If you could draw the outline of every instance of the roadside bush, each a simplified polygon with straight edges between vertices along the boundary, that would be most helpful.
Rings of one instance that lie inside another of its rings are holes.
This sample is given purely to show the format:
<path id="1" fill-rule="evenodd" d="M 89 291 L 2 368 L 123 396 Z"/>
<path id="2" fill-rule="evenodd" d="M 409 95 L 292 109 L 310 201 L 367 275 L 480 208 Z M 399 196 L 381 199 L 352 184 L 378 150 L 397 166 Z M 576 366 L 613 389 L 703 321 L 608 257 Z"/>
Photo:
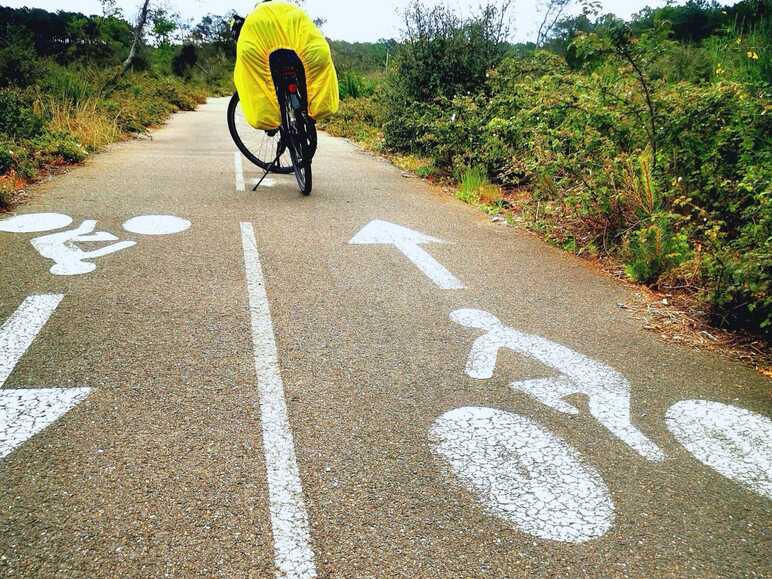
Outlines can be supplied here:
<path id="1" fill-rule="evenodd" d="M 42 156 L 41 162 L 49 164 L 70 163 L 78 163 L 83 161 L 88 155 L 87 151 L 70 133 L 64 132 L 48 132 L 35 140 L 33 145 L 38 154 Z"/>
<path id="2" fill-rule="evenodd" d="M 676 232 L 677 216 L 666 213 L 657 213 L 651 217 L 645 225 L 628 237 L 626 244 L 627 262 L 625 269 L 628 276 L 635 281 L 646 283 L 654 283 L 665 273 L 682 264 L 691 256 L 691 249 L 685 231 Z"/>
<path id="3" fill-rule="evenodd" d="M 379 102 L 377 97 L 362 97 L 362 98 L 342 100 L 338 114 L 320 122 L 319 128 L 326 131 L 335 136 L 353 139 L 364 143 L 373 149 L 380 149 L 382 145 L 382 138 L 380 128 L 384 124 L 383 115 L 383 109 Z"/>
<path id="4" fill-rule="evenodd" d="M 744 224 L 735 239 L 727 240 L 716 225 L 707 236 L 712 246 L 702 263 L 703 274 L 706 280 L 708 298 L 713 305 L 717 324 L 757 328 L 768 338 L 772 335 L 772 195 L 768 186 L 764 191 L 756 195 L 755 202 L 744 211 L 743 220 Z"/>
<path id="5" fill-rule="evenodd" d="M 171 61 L 171 67 L 172 71 L 176 76 L 188 79 L 191 77 L 192 69 L 198 61 L 198 51 L 196 46 L 192 44 L 184 44 L 174 56 Z"/>
<path id="6" fill-rule="evenodd" d="M 43 131 L 43 119 L 34 113 L 28 99 L 18 91 L 12 90 L 0 90 L 0 133 L 15 139 L 26 139 L 38 136 Z"/>
<path id="7" fill-rule="evenodd" d="M 672 193 L 687 196 L 692 205 L 709 211 L 711 221 L 721 221 L 728 236 L 735 238 L 746 219 L 745 209 L 758 204 L 758 197 L 772 182 L 772 149 L 769 138 L 772 133 L 772 118 L 765 110 L 764 96 L 754 94 L 739 84 L 722 82 L 701 87 L 681 83 L 661 93 L 661 128 L 659 133 L 663 174 L 675 179 L 677 184 Z"/>
<path id="8" fill-rule="evenodd" d="M 102 91 L 111 75 L 107 72 L 97 71 L 79 66 L 66 67 L 50 62 L 45 66 L 45 74 L 38 84 L 39 91 L 50 99 L 75 105 L 87 100 L 100 97 Z"/>

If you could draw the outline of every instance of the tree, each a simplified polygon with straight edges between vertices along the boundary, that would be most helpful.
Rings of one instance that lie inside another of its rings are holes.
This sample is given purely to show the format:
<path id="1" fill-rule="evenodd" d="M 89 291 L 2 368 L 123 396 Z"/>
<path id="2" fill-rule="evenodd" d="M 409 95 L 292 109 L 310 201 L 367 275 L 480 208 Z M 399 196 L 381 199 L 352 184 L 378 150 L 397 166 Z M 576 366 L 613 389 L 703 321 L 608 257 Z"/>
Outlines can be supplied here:
<path id="1" fill-rule="evenodd" d="M 144 34 L 144 30 L 149 18 L 151 6 L 150 5 L 150 0 L 144 0 L 141 6 L 134 31 L 134 35 L 129 54 L 122 66 L 121 75 L 124 75 L 130 69 L 137 57 L 140 43 L 141 43 Z"/>
<path id="2" fill-rule="evenodd" d="M 117 4 L 117 0 L 100 0 L 102 7 L 103 18 L 123 18 L 123 14 L 121 9 Z"/>
<path id="3" fill-rule="evenodd" d="M 579 5 L 582 9 L 582 13 L 585 17 L 596 16 L 600 11 L 602 7 L 601 3 L 597 0 L 546 0 L 543 5 L 544 15 L 538 31 L 536 43 L 537 46 L 543 46 L 546 40 L 550 37 L 553 30 L 558 23 L 562 20 L 569 9 L 578 2 Z"/>
<path id="4" fill-rule="evenodd" d="M 463 16 L 446 5 L 426 6 L 419 0 L 415 0 L 404 12 L 403 40 L 395 60 L 395 74 L 392 78 L 392 85 L 403 96 L 414 101 L 429 102 L 438 97 L 452 98 L 458 94 L 479 93 L 485 85 L 488 71 L 496 66 L 509 48 L 508 39 L 510 35 L 509 18 L 510 1 L 496 2 L 489 0 L 470 16 Z"/>
<path id="5" fill-rule="evenodd" d="M 152 24 L 151 33 L 153 37 L 160 46 L 169 46 L 172 40 L 172 36 L 179 27 L 178 23 L 179 15 L 171 14 L 164 8 L 158 8 L 151 11 L 149 18 Z"/>

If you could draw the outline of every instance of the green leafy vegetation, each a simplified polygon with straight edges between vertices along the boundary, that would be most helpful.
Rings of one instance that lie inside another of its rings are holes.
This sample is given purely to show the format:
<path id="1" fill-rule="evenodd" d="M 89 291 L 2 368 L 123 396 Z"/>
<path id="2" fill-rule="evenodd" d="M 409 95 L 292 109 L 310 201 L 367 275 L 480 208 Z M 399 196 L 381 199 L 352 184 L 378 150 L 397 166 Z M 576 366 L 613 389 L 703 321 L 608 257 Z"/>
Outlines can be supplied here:
<path id="1" fill-rule="evenodd" d="M 362 140 L 374 150 L 429 159 L 432 173 L 460 183 L 458 196 L 491 212 L 505 210 L 559 246 L 580 254 L 607 256 L 622 261 L 630 278 L 662 289 L 691 292 L 709 306 L 717 324 L 751 329 L 768 337 L 772 329 L 772 207 L 769 196 L 772 179 L 772 126 L 769 0 L 745 0 L 730 8 L 700 0 L 690 0 L 685 5 L 643 10 L 629 22 L 597 13 L 590 3 L 580 16 L 560 19 L 539 44 L 510 46 L 499 5 L 484 5 L 477 14 L 465 18 L 444 7 L 428 8 L 416 1 L 405 13 L 404 38 L 395 48 L 388 74 L 370 96 L 345 100 L 339 117 L 327 123 L 333 133 Z M 504 199 L 479 200 L 486 181 L 496 183 Z"/>

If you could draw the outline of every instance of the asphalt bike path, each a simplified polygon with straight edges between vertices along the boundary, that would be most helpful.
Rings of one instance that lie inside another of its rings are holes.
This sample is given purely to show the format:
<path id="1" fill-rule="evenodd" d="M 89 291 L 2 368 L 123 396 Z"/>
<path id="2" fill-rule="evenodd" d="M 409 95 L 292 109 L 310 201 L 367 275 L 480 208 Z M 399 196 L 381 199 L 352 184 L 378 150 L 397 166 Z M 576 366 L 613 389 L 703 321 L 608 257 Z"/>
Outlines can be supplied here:
<path id="1" fill-rule="evenodd" d="M 0 229 L 0 575 L 45 577 L 482 576 L 760 576 L 772 573 L 769 559 L 772 506 L 772 437 L 768 380 L 740 364 L 663 343 L 619 304 L 635 300 L 630 290 L 527 234 L 492 223 L 483 215 L 344 141 L 322 135 L 314 166 L 315 193 L 302 198 L 292 177 L 273 176 L 255 193 L 249 189 L 261 173 L 235 152 L 224 121 L 227 101 L 217 98 L 194 113 L 179 114 L 148 141 L 126 143 L 33 190 L 33 199 Z"/>

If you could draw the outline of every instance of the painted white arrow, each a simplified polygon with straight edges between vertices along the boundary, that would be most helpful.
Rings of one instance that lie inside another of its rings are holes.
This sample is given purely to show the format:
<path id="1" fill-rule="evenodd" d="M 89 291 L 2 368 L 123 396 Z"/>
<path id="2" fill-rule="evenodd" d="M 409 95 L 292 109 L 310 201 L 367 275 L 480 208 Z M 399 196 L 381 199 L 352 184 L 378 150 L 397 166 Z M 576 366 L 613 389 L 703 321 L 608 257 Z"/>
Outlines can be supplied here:
<path id="1" fill-rule="evenodd" d="M 34 389 L 0 390 L 0 460 L 27 440 L 60 418 L 88 396 L 91 390 L 87 388 L 76 388 L 72 389 Z M 0 389 L 17 364 L 63 299 L 63 295 L 38 295 L 28 297 L 11 317 L 0 328 Z"/>
<path id="2" fill-rule="evenodd" d="M 349 243 L 355 245 L 393 245 L 405 255 L 416 266 L 441 289 L 464 289 L 464 284 L 429 254 L 419 246 L 423 244 L 433 243 L 444 244 L 443 240 L 432 237 L 396 224 L 380 220 L 374 220 L 365 226 Z"/>
<path id="3" fill-rule="evenodd" d="M 44 389 L 0 390 L 0 459 L 5 457 L 26 441 L 59 419 L 87 397 L 90 392 L 90 388 L 54 389 Z"/>

